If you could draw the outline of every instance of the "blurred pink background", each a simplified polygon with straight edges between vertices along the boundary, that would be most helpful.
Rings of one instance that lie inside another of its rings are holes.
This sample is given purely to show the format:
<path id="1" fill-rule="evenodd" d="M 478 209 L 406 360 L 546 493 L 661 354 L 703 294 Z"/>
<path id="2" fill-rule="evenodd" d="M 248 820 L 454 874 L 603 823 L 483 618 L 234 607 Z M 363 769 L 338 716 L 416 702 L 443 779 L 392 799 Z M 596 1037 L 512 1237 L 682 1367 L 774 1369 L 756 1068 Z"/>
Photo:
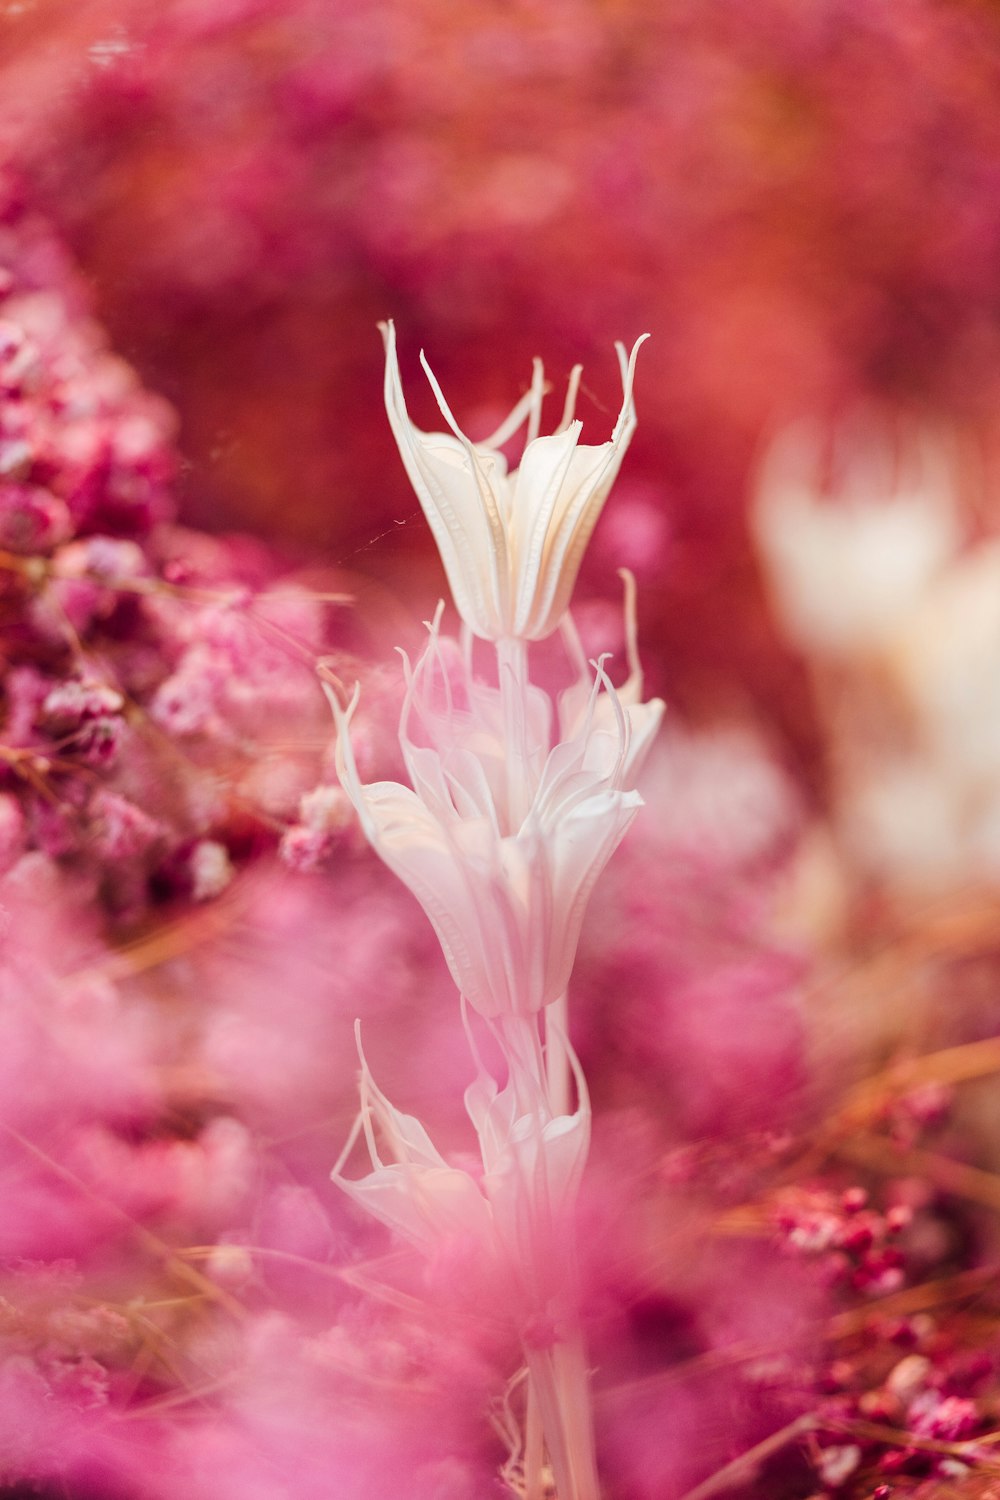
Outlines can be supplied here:
<path id="1" fill-rule="evenodd" d="M 612 342 L 652 331 L 639 376 L 640 433 L 589 563 L 590 588 L 607 594 L 620 561 L 637 568 L 646 649 L 661 659 L 675 703 L 761 694 L 806 744 L 809 725 L 760 607 L 742 519 L 751 468 L 773 427 L 802 412 L 828 414 L 866 398 L 956 422 L 990 445 L 1000 368 L 1000 23 L 995 6 L 974 0 L 759 0 L 554 0 L 465 5 L 446 0 L 31 0 L 4 7 L 0 79 L 0 151 L 19 168 L 24 190 L 67 237 L 117 347 L 181 412 L 185 519 L 214 528 L 249 527 L 303 556 L 382 580 L 430 607 L 439 582 L 414 579 L 415 561 L 437 568 L 383 420 L 377 318 L 396 317 L 416 419 L 436 416 L 415 360 L 422 345 L 469 428 L 484 430 L 523 388 L 536 352 L 558 385 L 575 359 L 584 360 L 588 439 L 600 441 L 616 402 Z"/>
<path id="2" fill-rule="evenodd" d="M 327 652 L 365 689 L 355 725 L 363 777 L 397 774 L 398 643 L 412 647 L 445 582 L 384 417 L 379 318 L 394 317 L 413 417 L 439 425 L 417 358 L 422 346 L 465 428 L 485 435 L 525 388 L 537 353 L 555 387 L 583 360 L 584 441 L 606 440 L 621 398 L 612 342 L 650 332 L 636 383 L 639 429 L 585 562 L 575 606 L 587 648 L 621 650 L 620 565 L 638 576 L 641 654 L 670 714 L 642 788 L 648 805 L 596 893 L 573 983 L 573 1028 L 595 1103 L 595 1143 L 581 1233 L 602 1453 L 614 1500 L 674 1498 L 807 1410 L 825 1414 L 822 1452 L 789 1438 L 771 1495 L 869 1497 L 887 1462 L 912 1463 L 912 1444 L 997 1428 L 996 1312 L 933 1330 L 888 1313 L 865 1343 L 870 1298 L 921 1298 L 929 1281 L 995 1274 L 1000 848 L 1000 558 L 995 490 L 1000 359 L 1000 7 L 973 0 L 0 0 L 0 415 L 0 640 L 5 656 L 0 776 L 0 903 L 12 935 L 0 950 L 3 1185 L 15 1207 L 0 1237 L 0 1483 L 57 1483 L 76 1500 L 282 1500 L 286 1495 L 461 1500 L 492 1494 L 502 1448 L 483 1416 L 515 1366 L 488 1303 L 447 1261 L 414 1271 L 328 1182 L 356 1109 L 355 1015 L 379 1080 L 450 1146 L 468 1142 L 460 1101 L 470 1068 L 444 967 L 419 908 L 368 852 L 338 789 L 314 660 Z M 841 1485 L 845 1426 L 876 1413 L 911 1426 L 863 1449 Z M 755 508 L 758 469 L 776 434 L 800 417 L 816 419 L 810 442 L 788 448 Z"/>

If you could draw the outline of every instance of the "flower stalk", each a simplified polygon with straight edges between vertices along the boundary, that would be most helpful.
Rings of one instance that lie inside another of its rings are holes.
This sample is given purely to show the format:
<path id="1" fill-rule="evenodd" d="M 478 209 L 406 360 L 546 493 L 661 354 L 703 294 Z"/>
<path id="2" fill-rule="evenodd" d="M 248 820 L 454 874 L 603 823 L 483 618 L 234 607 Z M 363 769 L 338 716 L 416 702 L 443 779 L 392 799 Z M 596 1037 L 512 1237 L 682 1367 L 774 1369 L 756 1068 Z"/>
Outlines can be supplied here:
<path id="1" fill-rule="evenodd" d="M 502 1281 L 525 1361 L 525 1437 L 504 1473 L 518 1472 L 523 1500 L 542 1500 L 550 1469 L 559 1500 L 600 1500 L 574 1241 L 575 1206 L 589 1147 L 591 1110 L 585 1080 L 569 1039 L 567 989 L 590 893 L 641 803 L 633 781 L 663 713 L 662 702 L 643 702 L 634 627 L 634 585 L 626 578 L 626 630 L 630 676 L 619 694 L 600 661 L 587 664 L 566 611 L 582 553 L 634 430 L 633 380 L 639 340 L 628 357 L 618 345 L 624 400 L 609 443 L 584 448 L 574 411 L 580 371 L 573 370 L 561 423 L 552 436 L 540 437 L 544 374 L 536 360 L 530 389 L 488 443 L 472 444 L 459 428 L 427 364 L 423 364 L 450 432 L 423 434 L 408 421 L 391 324 L 387 324 L 385 393 L 390 425 L 439 545 L 463 625 L 461 642 L 442 634 L 440 605 L 417 663 L 407 661 L 399 740 L 411 785 L 361 782 L 350 742 L 358 692 L 344 705 L 333 678 L 324 682 L 338 731 L 337 764 L 342 784 L 374 849 L 420 901 L 434 927 L 457 988 L 477 1074 L 464 1099 L 480 1147 L 481 1176 L 448 1164 L 418 1121 L 395 1108 L 376 1085 L 360 1045 L 362 1111 L 332 1175 L 356 1203 L 427 1255 L 454 1241 L 475 1246 L 478 1263 Z M 578 679 L 555 703 L 530 680 L 529 643 L 560 629 Z M 510 476 L 498 446 L 526 422 L 527 440 L 520 468 Z M 472 636 L 494 643 L 495 686 L 473 670 Z M 475 1026 L 487 1028 L 502 1058 L 500 1079 L 484 1066 L 475 1041 Z M 363 1141 L 370 1169 L 359 1178 L 344 1173 L 353 1148 Z"/>
<path id="2" fill-rule="evenodd" d="M 558 1497 L 568 1496 L 576 1500 L 599 1500 L 600 1490 L 596 1464 L 589 1379 L 582 1336 L 576 1331 L 570 1338 L 547 1349 L 524 1349 L 531 1394 L 537 1403 Z"/>

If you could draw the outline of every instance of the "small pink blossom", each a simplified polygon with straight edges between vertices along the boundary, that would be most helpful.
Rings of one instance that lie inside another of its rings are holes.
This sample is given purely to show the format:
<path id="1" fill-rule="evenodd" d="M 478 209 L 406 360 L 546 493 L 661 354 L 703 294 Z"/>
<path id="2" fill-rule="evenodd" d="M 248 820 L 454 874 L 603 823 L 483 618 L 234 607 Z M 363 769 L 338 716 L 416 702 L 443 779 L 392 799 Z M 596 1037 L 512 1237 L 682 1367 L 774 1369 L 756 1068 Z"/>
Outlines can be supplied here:
<path id="1" fill-rule="evenodd" d="M 213 899 L 222 893 L 232 881 L 235 871 L 225 846 L 214 840 L 204 838 L 196 844 L 189 857 L 189 865 L 193 898 L 197 901 L 205 901 Z"/>
<path id="2" fill-rule="evenodd" d="M 124 696 L 116 689 L 96 679 L 84 677 L 63 682 L 51 689 L 41 706 L 39 722 L 65 752 L 79 756 L 90 765 L 108 766 L 116 759 L 124 731 L 123 711 L 125 704 Z"/>
<path id="3" fill-rule="evenodd" d="M 104 789 L 92 800 L 89 809 L 94 837 L 103 855 L 108 859 L 117 860 L 141 855 L 148 851 L 163 834 L 163 825 L 127 799 Z"/>
<path id="4" fill-rule="evenodd" d="M 26 554 L 47 552 L 70 536 L 73 528 L 69 512 L 62 500 L 39 486 L 7 483 L 0 485 L 0 545 L 10 551 Z"/>

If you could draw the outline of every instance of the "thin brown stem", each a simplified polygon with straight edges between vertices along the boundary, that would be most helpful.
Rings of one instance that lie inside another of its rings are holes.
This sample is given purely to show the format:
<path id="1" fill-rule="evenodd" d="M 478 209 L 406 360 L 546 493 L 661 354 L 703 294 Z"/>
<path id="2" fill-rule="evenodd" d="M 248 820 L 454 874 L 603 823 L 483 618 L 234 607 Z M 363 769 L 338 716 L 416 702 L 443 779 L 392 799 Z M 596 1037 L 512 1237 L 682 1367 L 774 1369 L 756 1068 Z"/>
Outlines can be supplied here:
<path id="1" fill-rule="evenodd" d="M 818 1415 L 811 1413 L 800 1417 L 740 1455 L 683 1496 L 681 1500 L 707 1500 L 752 1479 L 759 1467 L 765 1460 L 821 1425 Z"/>

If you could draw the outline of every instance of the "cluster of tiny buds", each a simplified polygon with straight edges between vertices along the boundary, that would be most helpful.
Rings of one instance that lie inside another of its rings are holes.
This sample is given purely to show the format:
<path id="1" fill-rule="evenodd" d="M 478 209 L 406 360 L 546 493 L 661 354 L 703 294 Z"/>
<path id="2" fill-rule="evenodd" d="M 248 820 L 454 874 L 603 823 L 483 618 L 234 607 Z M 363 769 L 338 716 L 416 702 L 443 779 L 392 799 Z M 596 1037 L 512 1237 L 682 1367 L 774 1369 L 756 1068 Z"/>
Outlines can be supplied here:
<path id="1" fill-rule="evenodd" d="M 845 1284 L 872 1297 L 898 1290 L 904 1282 L 904 1254 L 894 1242 L 912 1224 L 913 1210 L 906 1204 L 896 1204 L 881 1212 L 870 1207 L 866 1189 L 854 1185 L 841 1193 L 821 1188 L 791 1190 L 783 1194 L 775 1213 L 775 1221 L 790 1249 L 801 1254 L 824 1257 L 824 1270 L 831 1284 Z"/>
<path id="2" fill-rule="evenodd" d="M 880 1315 L 874 1310 L 846 1347 L 823 1368 L 816 1383 L 824 1426 L 810 1444 L 812 1466 L 824 1489 L 810 1500 L 828 1500 L 848 1493 L 871 1500 L 887 1500 L 894 1494 L 910 1493 L 914 1483 L 960 1480 L 985 1461 L 994 1461 L 996 1452 L 976 1439 L 995 1425 L 995 1361 L 981 1349 L 965 1348 L 952 1322 L 939 1321 L 924 1311 L 904 1316 Z M 799 1237 L 814 1246 L 829 1236 L 830 1253 L 841 1253 L 834 1246 L 850 1238 L 852 1226 L 863 1225 L 858 1243 L 868 1240 L 866 1219 L 883 1220 L 882 1237 L 891 1233 L 886 1221 L 892 1216 L 896 1233 L 910 1221 L 908 1215 L 871 1215 L 863 1189 L 851 1188 L 841 1195 L 827 1194 L 824 1206 L 815 1201 L 810 1212 L 786 1215 L 789 1238 Z"/>
<path id="3" fill-rule="evenodd" d="M 828 1496 L 868 1472 L 880 1480 L 935 1478 L 956 1480 L 970 1472 L 981 1460 L 993 1458 L 989 1448 L 974 1441 L 990 1423 L 989 1401 L 982 1389 L 993 1374 L 993 1361 L 981 1352 L 959 1353 L 931 1317 L 920 1315 L 881 1327 L 876 1324 L 868 1331 L 872 1344 L 857 1361 L 838 1359 L 832 1363 L 822 1384 L 829 1394 L 822 1411 L 830 1427 L 813 1446 L 813 1466 Z M 870 1377 L 868 1360 L 889 1361 L 878 1384 L 864 1390 Z M 877 1482 L 871 1499 L 886 1500 L 896 1489 L 891 1482 Z M 949 1452 L 947 1445 L 961 1445 L 959 1451 Z"/>
<path id="4" fill-rule="evenodd" d="M 108 767 L 115 761 L 121 742 L 125 699 L 119 691 L 88 676 L 82 675 L 56 684 L 45 696 L 35 724 L 52 738 L 59 752 L 70 752 L 88 765 Z"/>
<path id="5" fill-rule="evenodd" d="M 948 1085 L 932 1080 L 911 1089 L 889 1101 L 881 1112 L 881 1120 L 894 1143 L 902 1149 L 909 1149 L 927 1132 L 937 1129 L 946 1123 L 951 1113 L 954 1101 L 954 1089 Z"/>
<path id="6" fill-rule="evenodd" d="M 312 660 L 337 625 L 326 605 L 343 601 L 279 581 L 278 563 L 264 548 L 240 538 L 212 537 L 174 525 L 175 416 L 108 347 L 100 327 L 86 315 L 87 295 L 50 229 L 22 208 L 0 172 L 0 596 L 3 603 L 0 637 L 5 663 L 0 741 L 0 882 L 54 867 L 92 880 L 95 897 L 115 922 L 132 922 L 156 905 L 180 899 L 210 901 L 227 889 L 240 864 L 284 838 L 282 854 L 294 869 L 315 869 L 329 862 L 347 818 L 339 788 L 301 794 L 324 771 L 317 743 L 326 730 L 325 708 L 313 681 Z M 53 284 L 37 285 L 38 266 L 46 267 Z"/>
<path id="7" fill-rule="evenodd" d="M 298 819 L 287 828 L 280 842 L 280 857 L 293 872 L 308 873 L 321 869 L 356 823 L 353 809 L 345 792 L 338 786 L 322 784 L 302 796 L 299 803 Z"/>

